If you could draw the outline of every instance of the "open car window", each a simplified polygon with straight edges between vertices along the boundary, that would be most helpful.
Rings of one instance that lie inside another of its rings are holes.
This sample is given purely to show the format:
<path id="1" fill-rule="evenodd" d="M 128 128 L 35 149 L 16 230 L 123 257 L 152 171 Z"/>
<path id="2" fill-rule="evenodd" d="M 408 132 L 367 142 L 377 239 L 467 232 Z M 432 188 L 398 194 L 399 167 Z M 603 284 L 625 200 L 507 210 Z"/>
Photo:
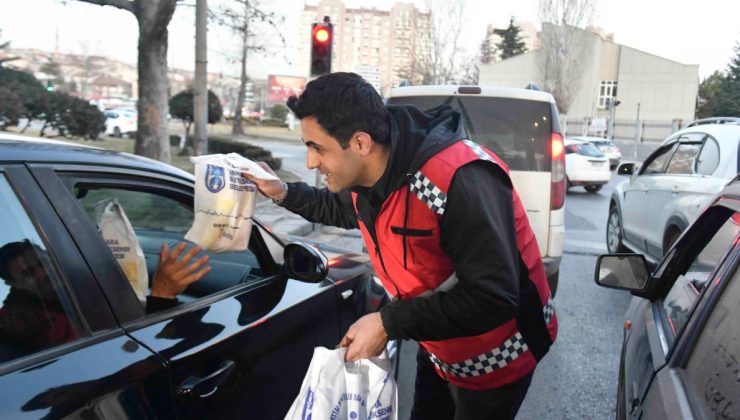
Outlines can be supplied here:
<path id="1" fill-rule="evenodd" d="M 144 256 L 148 290 L 151 290 L 151 282 L 158 263 L 162 245 L 166 243 L 171 249 L 181 242 L 185 241 L 184 237 L 193 222 L 192 202 L 183 197 L 178 197 L 151 189 L 135 187 L 98 185 L 88 182 L 79 182 L 74 185 L 75 195 L 91 222 L 100 228 L 100 204 L 115 199 L 132 227 Z M 259 280 L 272 274 L 269 264 L 265 264 L 265 254 L 260 259 L 255 247 L 257 229 L 253 228 L 248 250 L 243 251 L 216 253 L 201 250 L 201 254 L 210 255 L 209 265 L 212 269 L 204 278 L 192 284 L 177 298 L 181 301 L 188 302 L 237 286 Z M 120 260 L 123 251 L 116 241 L 104 238 L 114 256 Z M 122 270 L 130 282 L 131 278 L 122 265 Z M 195 245 L 189 243 L 183 254 Z"/>

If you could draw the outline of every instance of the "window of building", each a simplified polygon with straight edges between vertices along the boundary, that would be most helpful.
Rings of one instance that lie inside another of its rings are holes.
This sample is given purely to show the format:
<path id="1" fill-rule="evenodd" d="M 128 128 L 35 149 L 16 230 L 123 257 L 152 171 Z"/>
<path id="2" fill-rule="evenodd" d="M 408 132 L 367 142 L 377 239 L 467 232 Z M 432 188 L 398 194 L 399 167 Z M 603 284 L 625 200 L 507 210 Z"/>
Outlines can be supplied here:
<path id="1" fill-rule="evenodd" d="M 598 108 L 606 108 L 607 106 L 608 99 L 617 97 L 617 88 L 618 82 L 613 80 L 602 80 L 600 83 L 599 91 Z"/>

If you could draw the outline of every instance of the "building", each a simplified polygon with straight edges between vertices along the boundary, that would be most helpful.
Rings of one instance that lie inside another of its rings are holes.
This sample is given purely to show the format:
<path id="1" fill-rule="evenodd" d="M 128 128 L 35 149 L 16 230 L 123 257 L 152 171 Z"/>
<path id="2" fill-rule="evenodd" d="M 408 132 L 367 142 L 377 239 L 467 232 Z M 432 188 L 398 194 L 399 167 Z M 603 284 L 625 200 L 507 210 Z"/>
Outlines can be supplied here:
<path id="1" fill-rule="evenodd" d="M 355 72 L 370 77 L 380 92 L 398 84 L 403 78 L 408 78 L 412 71 L 414 59 L 428 51 L 431 47 L 432 21 L 430 12 L 422 12 L 411 3 L 397 3 L 389 10 L 382 10 L 375 8 L 354 9 L 345 7 L 341 0 L 322 0 L 316 5 L 305 4 L 300 27 L 300 74 L 309 76 L 311 40 L 311 23 L 323 21 L 324 16 L 328 16 L 333 26 L 332 72 L 343 71 Z"/>
<path id="2" fill-rule="evenodd" d="M 621 103 L 614 109 L 614 137 L 624 139 L 659 140 L 694 119 L 699 80 L 698 65 L 687 65 L 615 43 L 611 34 L 605 34 L 598 28 L 589 28 L 585 33 L 584 53 L 581 67 L 583 72 L 573 85 L 576 89 L 566 116 L 561 114 L 561 120 L 565 120 L 568 134 L 602 134 L 610 115 L 608 104 L 610 100 L 617 100 Z M 527 53 L 498 62 L 480 66 L 480 83 L 501 86 L 524 87 L 533 82 L 544 87 L 547 68 L 544 64 L 542 49 L 538 48 Z"/>

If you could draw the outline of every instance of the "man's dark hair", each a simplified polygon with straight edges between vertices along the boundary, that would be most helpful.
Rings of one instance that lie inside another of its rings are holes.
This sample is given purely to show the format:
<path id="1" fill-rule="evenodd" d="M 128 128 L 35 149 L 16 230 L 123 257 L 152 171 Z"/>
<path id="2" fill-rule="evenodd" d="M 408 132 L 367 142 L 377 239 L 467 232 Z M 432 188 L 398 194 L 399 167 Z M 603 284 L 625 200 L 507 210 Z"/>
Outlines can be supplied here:
<path id="1" fill-rule="evenodd" d="M 34 250 L 34 245 L 28 240 L 8 243 L 1 247 L 0 248 L 0 277 L 7 279 L 10 276 L 8 263 L 12 260 L 24 255 L 28 252 Z"/>
<path id="2" fill-rule="evenodd" d="M 360 76 L 354 73 L 339 72 L 322 76 L 308 83 L 305 90 L 300 97 L 292 96 L 287 100 L 287 105 L 299 119 L 310 117 L 315 117 L 320 127 L 337 140 L 344 150 L 348 147 L 351 136 L 357 131 L 362 131 L 368 133 L 374 142 L 385 145 L 390 144 L 389 130 L 389 114 L 381 97 L 372 85 L 368 83 Z"/>

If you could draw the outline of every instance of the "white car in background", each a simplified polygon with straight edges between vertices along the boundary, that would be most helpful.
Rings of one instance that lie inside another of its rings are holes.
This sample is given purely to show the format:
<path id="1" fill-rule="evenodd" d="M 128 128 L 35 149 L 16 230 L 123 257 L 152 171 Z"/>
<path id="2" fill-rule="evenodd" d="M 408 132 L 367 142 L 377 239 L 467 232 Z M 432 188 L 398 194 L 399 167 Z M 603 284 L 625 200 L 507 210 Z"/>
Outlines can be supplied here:
<path id="1" fill-rule="evenodd" d="M 106 119 L 106 125 L 105 134 L 108 135 L 120 138 L 125 134 L 129 134 L 136 132 L 137 130 L 138 115 L 136 109 L 126 108 L 116 108 L 104 112 Z"/>
<path id="2" fill-rule="evenodd" d="M 639 166 L 634 163 L 623 163 L 617 169 L 617 174 L 631 176 L 614 189 L 610 202 L 606 236 L 607 248 L 610 253 L 629 252 L 643 253 L 651 264 L 657 263 L 690 223 L 696 219 L 712 200 L 740 171 L 739 147 L 740 137 L 740 118 L 715 118 L 697 121 L 670 136 Z"/>
<path id="3" fill-rule="evenodd" d="M 621 150 L 610 140 L 602 137 L 582 136 L 575 136 L 571 139 L 590 142 L 596 146 L 610 161 L 610 168 L 615 168 L 619 164 L 622 157 Z"/>
<path id="4" fill-rule="evenodd" d="M 588 193 L 595 193 L 599 191 L 604 184 L 608 183 L 611 177 L 610 163 L 608 158 L 592 143 L 585 141 L 577 140 L 570 138 L 566 138 L 564 142 L 567 183 L 567 187 L 578 186 L 582 186 Z"/>

